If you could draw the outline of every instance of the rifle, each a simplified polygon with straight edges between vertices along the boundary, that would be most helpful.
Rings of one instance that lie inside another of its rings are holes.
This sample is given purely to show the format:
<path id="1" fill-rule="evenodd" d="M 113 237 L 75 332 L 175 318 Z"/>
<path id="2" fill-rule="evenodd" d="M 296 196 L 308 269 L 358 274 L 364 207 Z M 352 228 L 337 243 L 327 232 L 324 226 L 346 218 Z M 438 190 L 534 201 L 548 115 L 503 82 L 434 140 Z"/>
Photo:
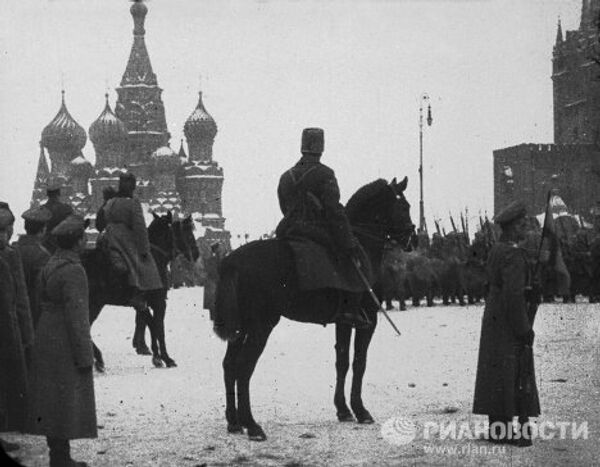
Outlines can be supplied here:
<path id="1" fill-rule="evenodd" d="M 466 235 L 467 231 L 465 221 L 465 219 L 462 212 L 460 214 L 461 226 L 464 234 L 465 233 Z"/>
<path id="2" fill-rule="evenodd" d="M 465 230 L 467 237 L 468 243 L 470 243 L 469 223 L 468 212 L 468 207 L 465 207 Z"/>
<path id="3" fill-rule="evenodd" d="M 450 212 L 449 213 L 451 223 L 454 233 L 457 233 L 457 229 L 453 218 Z"/>
<path id="4" fill-rule="evenodd" d="M 433 219 L 435 220 L 434 221 L 437 233 L 438 233 L 438 235 L 442 236 L 442 235 L 439 224 L 438 220 Z"/>

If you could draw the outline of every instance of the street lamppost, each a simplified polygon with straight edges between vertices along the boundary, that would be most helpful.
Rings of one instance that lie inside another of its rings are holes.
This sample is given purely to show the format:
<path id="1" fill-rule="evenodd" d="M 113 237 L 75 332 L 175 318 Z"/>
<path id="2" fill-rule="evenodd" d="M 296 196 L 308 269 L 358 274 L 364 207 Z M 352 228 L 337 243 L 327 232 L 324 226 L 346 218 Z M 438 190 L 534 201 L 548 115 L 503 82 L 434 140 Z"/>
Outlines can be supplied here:
<path id="1" fill-rule="evenodd" d="M 426 225 L 424 211 L 423 180 L 423 138 L 424 116 L 423 112 L 425 103 L 427 103 L 427 125 L 431 127 L 432 121 L 432 117 L 430 99 L 427 93 L 423 93 L 420 98 L 419 119 L 419 133 L 420 153 L 419 166 L 420 188 L 420 200 L 419 204 L 420 208 L 420 212 L 419 231 L 426 231 Z"/>

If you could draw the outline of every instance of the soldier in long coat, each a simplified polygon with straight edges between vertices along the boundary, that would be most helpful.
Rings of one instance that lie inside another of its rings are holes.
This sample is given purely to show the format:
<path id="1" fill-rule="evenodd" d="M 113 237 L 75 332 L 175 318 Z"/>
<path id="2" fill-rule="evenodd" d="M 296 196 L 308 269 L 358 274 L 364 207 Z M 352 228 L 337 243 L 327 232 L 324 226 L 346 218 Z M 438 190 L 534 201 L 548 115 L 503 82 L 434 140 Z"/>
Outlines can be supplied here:
<path id="1" fill-rule="evenodd" d="M 46 436 L 50 452 L 50 467 L 84 465 L 71 460 L 70 454 L 69 439 L 97 438 L 97 429 L 92 366 L 93 356 L 89 318 L 87 277 L 80 260 L 80 253 L 85 246 L 85 224 L 83 218 L 73 215 L 64 220 L 52 232 L 56 239 L 58 248 L 43 269 L 40 283 L 41 291 L 41 313 L 36 332 L 30 381 L 30 396 L 28 400 L 28 433 Z"/>
<path id="2" fill-rule="evenodd" d="M 362 259 L 362 265 L 368 263 L 353 232 L 340 200 L 338 183 L 333 170 L 320 162 L 324 147 L 324 134 L 321 128 L 308 128 L 303 130 L 301 146 L 302 156 L 295 166 L 281 176 L 277 191 L 280 207 L 284 216 L 275 230 L 277 238 L 289 240 L 309 240 L 323 247 L 325 252 L 320 258 L 318 254 L 302 259 L 307 263 L 318 263 L 323 261 L 326 254 L 330 254 L 336 267 L 338 276 L 342 278 L 340 287 L 344 292 L 344 301 L 349 305 L 340 313 L 340 319 L 358 327 L 366 327 L 371 323 L 360 313 L 360 298 L 365 289 L 354 269 L 352 258 Z M 314 268 L 314 275 L 311 280 L 318 285 L 322 283 L 327 284 L 331 277 L 319 277 L 319 274 L 329 274 L 326 268 Z M 296 256 L 311 255 L 314 249 L 307 248 L 302 250 L 295 249 Z"/>
<path id="3" fill-rule="evenodd" d="M 36 327 L 39 316 L 39 312 L 37 288 L 37 282 L 41 271 L 50 257 L 50 253 L 42 244 L 42 240 L 44 236 L 46 223 L 50 220 L 51 216 L 50 211 L 42 207 L 31 209 L 22 214 L 25 224 L 25 228 L 26 234 L 19 237 L 18 241 L 13 243 L 13 247 L 18 250 L 21 258 L 29 300 L 32 319 L 34 328 Z"/>
<path id="4" fill-rule="evenodd" d="M 483 315 L 473 408 L 473 413 L 488 415 L 490 424 L 490 437 L 493 442 L 513 443 L 512 418 L 518 415 L 520 429 L 517 433 L 520 446 L 531 445 L 531 438 L 528 417 L 539 416 L 540 410 L 531 350 L 534 334 L 528 308 L 527 296 L 530 274 L 526 252 L 516 244 L 526 236 L 526 207 L 517 200 L 496 216 L 495 222 L 501 226 L 502 234 L 490 251 L 487 264 L 489 284 L 489 291 Z"/>
<path id="5" fill-rule="evenodd" d="M 141 205 L 137 199 L 133 198 L 136 182 L 134 175 L 129 173 L 120 176 L 117 196 L 109 200 L 103 208 L 106 225 L 104 236 L 106 244 L 111 256 L 111 262 L 115 263 L 121 261 L 127 272 L 129 284 L 137 293 L 138 298 L 143 291 L 162 289 L 163 285 L 150 249 L 150 244 Z"/>
<path id="6" fill-rule="evenodd" d="M 23 317 L 19 316 L 17 282 L 13 273 L 13 266 L 0 253 L 0 415 L 0 432 L 23 430 L 25 419 L 25 406 L 27 387 L 27 375 L 24 340 L 22 333 Z M 14 219 L 9 210 L 0 208 L 0 250 L 8 249 L 9 229 Z M 0 445 L 7 451 L 18 449 L 19 445 L 0 440 Z"/>

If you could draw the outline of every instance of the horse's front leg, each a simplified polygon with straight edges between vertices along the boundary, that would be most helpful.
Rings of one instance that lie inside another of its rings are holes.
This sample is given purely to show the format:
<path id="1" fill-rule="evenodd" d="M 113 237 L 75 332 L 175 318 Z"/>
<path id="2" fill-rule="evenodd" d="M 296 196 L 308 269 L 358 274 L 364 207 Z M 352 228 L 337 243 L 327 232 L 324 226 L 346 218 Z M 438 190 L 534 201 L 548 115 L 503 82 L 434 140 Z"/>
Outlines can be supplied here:
<path id="1" fill-rule="evenodd" d="M 137 307 L 134 307 L 136 311 L 134 337 L 133 335 L 132 345 L 136 351 L 137 354 L 142 355 L 151 355 L 151 352 L 147 345 L 145 341 L 145 333 L 147 321 L 147 317 L 144 313 L 144 310 Z"/>
<path id="2" fill-rule="evenodd" d="M 340 422 L 349 422 L 355 420 L 346 403 L 345 396 L 345 381 L 349 366 L 349 352 L 352 330 L 351 326 L 344 324 L 336 323 L 335 327 L 336 331 L 336 342 L 335 346 L 336 354 L 336 385 L 334 397 L 334 402 L 337 412 L 337 417 Z"/>
<path id="3" fill-rule="evenodd" d="M 166 300 L 161 296 L 155 296 L 149 302 L 153 312 L 153 320 L 155 328 L 156 340 L 158 343 L 158 347 L 160 359 L 163 361 L 168 368 L 177 367 L 176 363 L 168 354 L 166 344 L 164 323 L 166 312 Z M 152 346 L 154 352 L 156 345 L 153 341 Z"/>
<path id="4" fill-rule="evenodd" d="M 376 316 L 372 318 L 374 325 L 365 329 L 359 329 L 355 331 L 354 347 L 353 372 L 350 401 L 351 408 L 359 423 L 367 424 L 374 423 L 374 419 L 366 408 L 364 407 L 362 399 L 362 386 L 363 378 L 366 368 L 368 348 L 375 329 L 376 320 Z"/>

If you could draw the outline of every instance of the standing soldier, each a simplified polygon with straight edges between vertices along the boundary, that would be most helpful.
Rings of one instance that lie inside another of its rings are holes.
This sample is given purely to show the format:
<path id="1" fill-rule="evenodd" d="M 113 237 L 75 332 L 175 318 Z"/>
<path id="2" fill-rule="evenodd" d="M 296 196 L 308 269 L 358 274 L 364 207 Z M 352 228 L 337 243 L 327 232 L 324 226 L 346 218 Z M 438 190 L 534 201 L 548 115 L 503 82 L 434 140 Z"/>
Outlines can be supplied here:
<path id="1" fill-rule="evenodd" d="M 39 309 L 36 290 L 39 274 L 50 257 L 50 253 L 41 243 L 45 233 L 45 227 L 52 215 L 49 210 L 43 207 L 29 209 L 21 215 L 24 220 L 26 235 L 23 235 L 12 245 L 18 250 L 21 257 L 28 294 L 33 324 L 35 330 L 39 316 Z"/>
<path id="2" fill-rule="evenodd" d="M 353 233 L 344 209 L 340 202 L 340 194 L 337 180 L 333 170 L 321 163 L 320 159 L 324 150 L 324 131 L 319 128 L 305 128 L 302 134 L 301 150 L 302 156 L 298 162 L 281 176 L 277 192 L 281 210 L 284 216 L 276 230 L 276 236 L 281 239 L 313 242 L 325 249 L 324 255 L 333 258 L 329 261 L 334 264 L 337 275 L 343 278 L 340 288 L 345 306 L 339 315 L 339 320 L 358 327 L 367 327 L 372 324 L 362 313 L 360 303 L 365 287 L 358 278 L 353 263 L 355 259 L 362 260 L 365 255 Z M 312 283 L 326 284 L 331 280 L 323 273 L 322 277 L 313 278 Z M 327 258 L 317 257 L 315 253 L 314 258 L 304 257 L 300 261 L 311 262 L 322 262 Z M 314 248 L 307 251 L 320 251 Z"/>
<path id="3" fill-rule="evenodd" d="M 19 306 L 17 282 L 15 278 L 13 265 L 5 256 L 11 231 L 14 218 L 9 209 L 4 207 L 0 209 L 0 262 L 0 432 L 19 431 L 23 430 L 25 422 L 25 400 L 27 388 L 27 376 L 25 352 L 25 343 L 31 344 L 32 335 L 30 326 L 28 335 L 25 340 L 22 332 L 23 318 L 19 312 L 25 311 Z M 19 448 L 18 444 L 8 442 L 0 439 L 0 446 L 6 451 L 12 451 Z"/>
<path id="4" fill-rule="evenodd" d="M 85 466 L 84 462 L 76 462 L 71 459 L 69 439 L 97 438 L 97 428 L 92 366 L 93 356 L 89 318 L 87 277 L 80 259 L 80 253 L 85 247 L 85 221 L 79 216 L 72 215 L 59 224 L 52 232 L 56 239 L 57 249 L 42 271 L 40 283 L 41 299 L 41 313 L 36 331 L 36 339 L 33 349 L 30 395 L 28 402 L 28 433 L 46 436 L 49 449 L 50 467 Z"/>
<path id="5" fill-rule="evenodd" d="M 51 178 L 47 184 L 47 194 L 48 198 L 47 202 L 42 205 L 50 211 L 52 216 L 46 225 L 46 233 L 42 243 L 51 254 L 56 250 L 56 242 L 51 233 L 54 228 L 67 217 L 74 213 L 73 208 L 69 205 L 64 203 L 60 200 L 62 184 L 59 178 Z"/>
<path id="6" fill-rule="evenodd" d="M 490 425 L 489 436 L 493 442 L 531 446 L 531 431 L 528 420 L 540 414 L 539 402 L 533 367 L 531 348 L 534 337 L 529 309 L 532 305 L 527 302 L 528 297 L 527 290 L 530 285 L 530 272 L 525 251 L 518 247 L 518 242 L 526 236 L 526 207 L 522 202 L 515 201 L 497 215 L 495 221 L 502 228 L 502 234 L 490 251 L 487 264 L 489 283 L 489 292 L 483 315 L 474 399 L 473 413 L 488 415 Z M 519 416 L 519 430 L 513 435 L 512 418 Z"/>

